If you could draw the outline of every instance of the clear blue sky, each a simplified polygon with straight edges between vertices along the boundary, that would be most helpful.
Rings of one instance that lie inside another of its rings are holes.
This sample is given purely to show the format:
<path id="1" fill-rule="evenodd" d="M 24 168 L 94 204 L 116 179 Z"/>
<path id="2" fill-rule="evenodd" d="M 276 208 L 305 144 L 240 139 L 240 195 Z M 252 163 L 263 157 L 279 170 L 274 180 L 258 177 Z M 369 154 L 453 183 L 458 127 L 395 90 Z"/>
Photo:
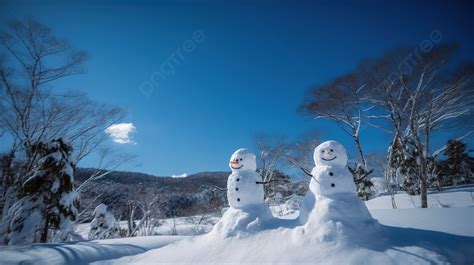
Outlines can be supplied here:
<path id="1" fill-rule="evenodd" d="M 137 129 L 133 136 L 136 145 L 119 145 L 119 150 L 136 154 L 141 165 L 133 170 L 159 175 L 167 175 L 205 171 L 227 170 L 227 161 L 234 150 L 240 147 L 247 147 L 255 151 L 254 136 L 258 133 L 284 134 L 293 139 L 312 130 L 320 131 L 323 139 L 336 139 L 344 144 L 351 154 L 355 154 L 354 144 L 331 122 L 309 120 L 296 111 L 303 98 L 305 90 L 353 69 L 363 58 L 380 56 L 388 49 L 401 45 L 418 46 L 434 29 L 442 32 L 444 41 L 460 42 L 462 57 L 473 59 L 473 1 L 390 1 L 339 1 L 322 1 L 290 3 L 295 1 L 155 1 L 39 1 L 1 1 L 0 7 L 1 22 L 30 16 L 51 27 L 57 35 L 66 38 L 76 47 L 88 51 L 87 74 L 70 78 L 59 84 L 86 92 L 96 100 L 124 107 L 129 112 L 124 122 L 132 122 Z M 173 74 L 168 74 L 151 95 L 145 96 L 140 89 L 170 56 L 177 52 L 196 30 L 204 32 L 205 38 L 192 52 L 184 53 Z M 368 129 L 362 139 L 369 152 L 385 151 L 387 138 Z"/>

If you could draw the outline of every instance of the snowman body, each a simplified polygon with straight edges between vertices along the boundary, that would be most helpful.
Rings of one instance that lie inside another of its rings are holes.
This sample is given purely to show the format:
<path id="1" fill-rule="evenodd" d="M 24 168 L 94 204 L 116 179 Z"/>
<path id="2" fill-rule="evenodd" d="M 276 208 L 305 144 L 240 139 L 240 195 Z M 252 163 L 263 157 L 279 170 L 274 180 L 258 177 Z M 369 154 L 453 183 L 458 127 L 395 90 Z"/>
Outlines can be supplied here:
<path id="1" fill-rule="evenodd" d="M 236 172 L 231 174 L 228 179 L 227 186 L 227 194 L 229 205 L 234 208 L 239 209 L 245 208 L 247 206 L 258 204 L 262 204 L 264 200 L 264 194 L 262 185 L 256 184 L 257 181 L 261 181 L 261 177 L 255 172 L 246 170 L 246 171 Z"/>
<path id="2" fill-rule="evenodd" d="M 314 199 L 314 206 L 310 212 L 306 214 L 306 225 L 314 224 L 314 227 L 326 227 L 325 233 L 329 234 L 341 229 L 356 231 L 363 227 L 375 227 L 373 224 L 377 223 L 371 216 L 363 201 L 357 195 L 357 189 L 351 174 L 346 166 L 347 162 L 347 156 L 344 147 L 335 141 L 329 141 L 323 143 L 316 148 L 314 154 L 315 166 L 312 171 L 312 175 L 313 179 L 310 183 L 309 191 Z M 339 227 L 336 229 L 331 229 L 327 227 Z"/>
<path id="3" fill-rule="evenodd" d="M 336 165 L 317 165 L 312 171 L 312 175 L 314 179 L 310 184 L 310 190 L 315 194 L 321 196 L 329 197 L 333 197 L 340 193 L 349 193 L 357 195 L 357 189 L 352 176 L 348 169 L 344 166 Z"/>
<path id="4" fill-rule="evenodd" d="M 256 183 L 261 181 L 261 176 L 256 171 L 256 156 L 245 149 L 239 149 L 233 154 L 229 163 L 232 173 L 228 178 L 227 187 L 227 196 L 230 207 L 237 209 L 242 209 L 264 203 L 264 194 L 263 185 Z"/>

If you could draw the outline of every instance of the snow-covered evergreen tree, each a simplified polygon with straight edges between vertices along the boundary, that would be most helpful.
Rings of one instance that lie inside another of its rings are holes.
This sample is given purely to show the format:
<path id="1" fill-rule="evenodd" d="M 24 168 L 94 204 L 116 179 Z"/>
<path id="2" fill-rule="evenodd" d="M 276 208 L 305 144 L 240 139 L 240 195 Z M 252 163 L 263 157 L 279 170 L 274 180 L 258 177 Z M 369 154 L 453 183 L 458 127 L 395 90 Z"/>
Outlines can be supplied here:
<path id="1" fill-rule="evenodd" d="M 15 159 L 15 152 L 11 150 L 8 154 L 4 154 L 0 159 L 0 177 L 1 181 L 0 188 L 0 204 L 1 218 L 3 218 L 7 213 L 11 205 L 16 199 L 15 195 L 18 184 L 15 177 L 18 173 L 18 165 L 15 165 L 14 161 Z"/>
<path id="2" fill-rule="evenodd" d="M 111 212 L 107 210 L 107 206 L 104 204 L 99 204 L 95 209 L 93 213 L 94 218 L 90 225 L 89 239 L 100 239 L 115 238 L 120 236 L 120 228 L 118 223 L 115 218 Z"/>
<path id="3" fill-rule="evenodd" d="M 420 153 L 415 142 L 411 137 L 407 136 L 402 139 L 403 143 L 403 158 L 401 159 L 401 163 L 399 167 L 399 171 L 404 178 L 401 188 L 411 195 L 420 194 L 420 164 L 419 166 L 420 157 L 419 159 Z"/>
<path id="4" fill-rule="evenodd" d="M 347 166 L 352 175 L 357 188 L 357 194 L 361 199 L 366 200 L 370 199 L 374 196 L 376 192 L 373 187 L 373 183 L 367 178 L 374 170 L 367 170 L 365 165 L 353 161 L 349 161 L 348 166 Z"/>
<path id="5" fill-rule="evenodd" d="M 20 199 L 9 209 L 8 213 L 2 221 L 0 228 L 3 243 L 10 244 L 25 244 L 37 242 L 60 241 L 64 241 L 75 237 L 74 228 L 77 211 L 79 205 L 78 196 L 74 188 L 74 177 L 73 179 L 74 166 L 70 158 L 72 150 L 71 146 L 66 143 L 61 139 L 56 139 L 48 143 L 40 142 L 34 145 L 35 151 L 41 158 L 35 163 L 34 168 L 30 174 L 26 176 L 19 195 Z"/>
<path id="6" fill-rule="evenodd" d="M 445 154 L 447 158 L 441 162 L 440 169 L 442 177 L 442 181 L 444 185 L 452 185 L 467 184 L 474 183 L 474 158 L 470 156 L 466 151 L 466 145 L 460 141 L 454 140 L 449 140 L 446 146 Z"/>
<path id="7" fill-rule="evenodd" d="M 388 165 L 393 173 L 392 180 L 393 178 L 394 183 L 398 184 L 400 189 L 403 190 L 412 195 L 419 194 L 420 187 L 419 174 L 419 158 L 418 160 L 419 153 L 414 141 L 408 136 L 397 136 L 392 142 L 388 151 Z M 400 179 L 402 183 L 399 183 Z"/>

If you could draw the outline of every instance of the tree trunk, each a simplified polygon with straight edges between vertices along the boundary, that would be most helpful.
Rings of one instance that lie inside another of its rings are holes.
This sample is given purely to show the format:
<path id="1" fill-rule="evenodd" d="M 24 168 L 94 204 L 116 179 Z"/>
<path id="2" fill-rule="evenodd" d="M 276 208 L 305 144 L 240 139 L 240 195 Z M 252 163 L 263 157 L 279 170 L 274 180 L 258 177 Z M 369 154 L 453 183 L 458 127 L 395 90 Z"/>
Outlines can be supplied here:
<path id="1" fill-rule="evenodd" d="M 420 157 L 421 161 L 420 162 L 420 192 L 421 208 L 428 208 L 427 195 L 427 170 L 427 163 L 425 158 L 424 157 Z"/>
<path id="2" fill-rule="evenodd" d="M 427 182 L 426 177 L 422 177 L 421 180 L 420 190 L 421 208 L 428 208 L 427 195 Z"/>
<path id="3" fill-rule="evenodd" d="M 355 136 L 353 136 L 354 141 L 355 141 L 359 156 L 361 162 L 364 166 L 365 169 L 367 167 L 366 162 L 361 146 L 360 142 L 359 137 Z"/>
<path id="4" fill-rule="evenodd" d="M 48 214 L 45 219 L 45 223 L 43 229 L 42 228 L 40 239 L 40 243 L 46 243 L 48 239 L 49 222 L 49 214 Z"/>

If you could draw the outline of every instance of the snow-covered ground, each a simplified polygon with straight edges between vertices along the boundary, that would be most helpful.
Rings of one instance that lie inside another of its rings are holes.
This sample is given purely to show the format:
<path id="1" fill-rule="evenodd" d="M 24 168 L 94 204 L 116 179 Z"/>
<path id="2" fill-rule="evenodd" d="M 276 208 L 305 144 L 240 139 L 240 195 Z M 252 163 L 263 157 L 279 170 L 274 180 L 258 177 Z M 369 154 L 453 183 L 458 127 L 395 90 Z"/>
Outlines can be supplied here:
<path id="1" fill-rule="evenodd" d="M 395 195 L 395 201 L 397 209 L 392 209 L 391 195 L 384 195 L 365 202 L 373 217 L 377 219 L 383 224 L 391 226 L 438 231 L 453 234 L 474 237 L 474 185 L 465 186 L 445 188 L 442 192 L 431 192 L 428 196 L 428 201 L 429 209 L 420 209 L 420 200 L 419 196 L 411 196 L 405 193 L 400 193 Z"/>
<path id="2" fill-rule="evenodd" d="M 153 235 L 156 236 L 165 235 L 192 236 L 204 234 L 210 231 L 215 223 L 219 220 L 220 217 L 216 215 L 208 215 L 210 216 L 205 216 L 205 220 L 201 220 L 202 216 L 172 218 L 161 219 L 159 226 L 153 229 Z M 90 229 L 90 223 L 85 223 L 77 225 L 76 232 L 87 240 Z M 127 228 L 127 222 L 122 220 L 119 224 L 121 228 Z"/>
<path id="3" fill-rule="evenodd" d="M 13 265 L 22 264 L 43 264 L 47 265 L 62 264 L 88 264 L 95 261 L 107 260 L 134 255 L 145 252 L 151 249 L 156 249 L 185 238 L 181 236 L 150 236 L 148 237 L 140 237 L 100 240 L 66 243 L 35 244 L 26 246 L 4 247 L 0 247 L 0 264 L 5 265 L 9 264 Z"/>
<path id="4" fill-rule="evenodd" d="M 434 191 L 430 191 L 428 195 L 428 206 L 431 208 L 455 208 L 474 207 L 474 185 L 466 185 L 468 186 L 449 187 L 440 192 Z M 397 209 L 418 208 L 420 207 L 420 196 L 411 196 L 403 192 L 398 193 L 400 194 L 396 194 L 395 201 Z M 392 209 L 391 197 L 389 194 L 385 194 L 366 202 L 367 207 L 372 210 L 377 209 Z"/>
<path id="5" fill-rule="evenodd" d="M 196 218 L 180 218 L 163 220 L 162 225 L 157 231 L 158 236 L 77 242 L 65 244 L 37 244 L 30 246 L 0 247 L 0 264 L 108 264 L 158 264 L 162 263 L 193 264 L 199 263 L 210 264 L 261 264 L 268 263 L 291 264 L 474 264 L 474 186 L 446 189 L 442 192 L 429 194 L 430 209 L 413 208 L 419 204 L 419 197 L 396 193 L 395 198 L 398 209 L 393 210 L 390 195 L 385 195 L 371 200 L 366 203 L 373 217 L 382 224 L 382 231 L 376 235 L 370 235 L 361 227 L 359 240 L 346 240 L 339 238 L 328 240 L 318 240 L 317 236 L 312 235 L 312 231 L 297 225 L 290 219 L 298 214 L 294 212 L 279 221 L 282 225 L 278 228 L 263 229 L 257 233 L 237 237 L 217 238 L 212 233 L 195 236 L 209 231 L 214 223 L 220 217 L 213 217 L 204 224 L 196 224 Z M 82 235 L 88 235 L 88 225 L 81 225 L 79 229 Z M 175 221 L 178 236 L 165 236 L 171 232 Z M 272 207 L 275 212 L 278 207 Z"/>

